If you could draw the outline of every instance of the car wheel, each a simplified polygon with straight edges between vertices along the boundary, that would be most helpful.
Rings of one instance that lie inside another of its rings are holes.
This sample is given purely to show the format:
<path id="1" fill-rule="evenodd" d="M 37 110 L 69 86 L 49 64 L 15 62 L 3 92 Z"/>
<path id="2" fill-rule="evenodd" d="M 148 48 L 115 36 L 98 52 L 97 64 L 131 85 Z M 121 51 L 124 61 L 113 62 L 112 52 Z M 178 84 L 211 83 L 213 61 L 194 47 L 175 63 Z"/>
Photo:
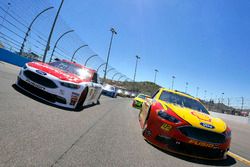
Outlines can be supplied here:
<path id="1" fill-rule="evenodd" d="M 83 107 L 84 102 L 87 96 L 88 90 L 88 88 L 85 88 L 81 94 L 81 95 L 77 104 L 75 108 L 77 111 L 81 110 Z"/>
<path id="2" fill-rule="evenodd" d="M 100 102 L 98 98 L 96 105 L 99 105 L 100 103 Z"/>

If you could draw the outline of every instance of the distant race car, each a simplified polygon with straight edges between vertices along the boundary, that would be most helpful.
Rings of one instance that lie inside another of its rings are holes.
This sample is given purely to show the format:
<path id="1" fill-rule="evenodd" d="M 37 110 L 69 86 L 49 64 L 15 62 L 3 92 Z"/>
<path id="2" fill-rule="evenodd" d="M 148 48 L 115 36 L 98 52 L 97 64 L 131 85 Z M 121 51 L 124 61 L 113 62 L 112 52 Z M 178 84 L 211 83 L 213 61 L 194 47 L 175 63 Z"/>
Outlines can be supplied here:
<path id="1" fill-rule="evenodd" d="M 118 96 L 122 96 L 123 94 L 123 90 L 119 88 L 116 90 L 116 92 Z"/>
<path id="2" fill-rule="evenodd" d="M 116 92 L 117 94 L 117 96 L 124 97 L 126 97 L 125 92 L 126 90 L 125 89 L 117 88 Z"/>
<path id="3" fill-rule="evenodd" d="M 136 97 L 136 93 L 132 92 L 131 94 L 131 98 L 135 98 Z"/>
<path id="4" fill-rule="evenodd" d="M 56 105 L 68 108 L 77 109 L 81 108 L 82 106 L 99 103 L 99 99 L 101 95 L 102 89 L 99 79 L 98 75 L 95 70 L 86 67 L 76 63 L 71 62 L 64 60 L 61 60 L 50 63 L 32 62 L 26 63 L 20 71 L 16 84 L 17 86 L 30 93 L 38 97 Z"/>
<path id="5" fill-rule="evenodd" d="M 132 93 L 127 90 L 124 91 L 124 96 L 126 97 L 130 97 L 131 94 Z"/>
<path id="6" fill-rule="evenodd" d="M 146 98 L 150 98 L 150 96 L 142 94 L 139 94 L 138 96 L 133 99 L 132 107 L 133 106 L 135 108 L 140 109 L 142 107 L 142 103 L 145 102 Z"/>
<path id="7" fill-rule="evenodd" d="M 102 94 L 108 96 L 115 98 L 117 96 L 116 89 L 114 86 L 108 84 L 104 84 L 103 87 Z"/>
<path id="8" fill-rule="evenodd" d="M 212 117 L 207 110 L 201 103 L 199 100 L 189 95 L 176 91 L 160 88 L 152 97 L 152 99 L 147 99 L 143 104 L 139 116 L 139 121 L 142 129 L 143 135 L 148 142 L 162 149 L 172 152 L 192 157 L 204 159 L 222 159 L 226 157 L 225 154 L 230 149 L 231 135 L 231 131 L 227 124 L 219 118 Z"/>

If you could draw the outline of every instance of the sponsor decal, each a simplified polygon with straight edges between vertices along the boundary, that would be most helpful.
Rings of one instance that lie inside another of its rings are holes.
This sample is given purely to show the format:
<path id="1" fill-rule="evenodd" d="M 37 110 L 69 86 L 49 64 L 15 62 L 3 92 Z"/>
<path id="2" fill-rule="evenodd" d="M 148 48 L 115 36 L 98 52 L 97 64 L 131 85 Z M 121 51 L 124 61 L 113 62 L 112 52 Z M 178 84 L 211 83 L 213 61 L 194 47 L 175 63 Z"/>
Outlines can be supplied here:
<path id="1" fill-rule="evenodd" d="M 26 82 L 27 82 L 33 86 L 42 90 L 45 90 L 45 88 L 27 79 L 26 78 Z"/>
<path id="2" fill-rule="evenodd" d="M 52 75 L 60 79 L 65 81 L 69 81 L 77 83 L 86 82 L 90 82 L 90 79 L 93 73 L 92 71 L 84 68 L 81 69 L 83 69 L 82 74 L 84 76 L 86 75 L 87 78 L 83 77 L 79 77 L 78 75 L 71 73 L 66 73 L 62 70 L 54 67 L 48 64 L 39 62 L 30 62 L 28 65 L 35 68 L 39 71 L 41 71 L 44 73 L 39 75 L 44 75 L 42 74 L 46 73 L 45 75 L 51 74 Z M 86 71 L 87 70 L 89 71 Z M 85 74 L 86 73 L 88 74 Z"/>
<path id="3" fill-rule="evenodd" d="M 161 129 L 165 130 L 166 131 L 170 131 L 172 128 L 172 126 L 165 123 L 163 125 L 162 123 Z"/>
<path id="4" fill-rule="evenodd" d="M 73 92 L 72 93 L 71 98 L 70 105 L 75 105 L 75 104 L 77 101 L 80 94 Z"/>
<path id="5" fill-rule="evenodd" d="M 95 89 L 90 89 L 89 96 L 89 100 L 91 100 L 95 99 L 95 98 L 97 94 L 97 90 Z"/>
<path id="6" fill-rule="evenodd" d="M 201 122 L 200 125 L 206 128 L 212 129 L 216 128 L 214 126 L 206 123 Z"/>
<path id="7" fill-rule="evenodd" d="M 191 144 L 203 147 L 212 148 L 216 147 L 215 146 L 214 144 L 207 143 L 199 141 L 193 140 L 191 138 L 191 141 L 190 139 L 188 143 Z"/>
<path id="8" fill-rule="evenodd" d="M 36 70 L 36 74 L 37 73 L 41 75 L 46 75 L 48 74 L 44 72 L 39 70 Z"/>
<path id="9" fill-rule="evenodd" d="M 211 122 L 211 118 L 206 114 L 205 114 L 198 112 L 192 111 L 191 114 L 195 116 L 199 119 L 204 121 Z"/>

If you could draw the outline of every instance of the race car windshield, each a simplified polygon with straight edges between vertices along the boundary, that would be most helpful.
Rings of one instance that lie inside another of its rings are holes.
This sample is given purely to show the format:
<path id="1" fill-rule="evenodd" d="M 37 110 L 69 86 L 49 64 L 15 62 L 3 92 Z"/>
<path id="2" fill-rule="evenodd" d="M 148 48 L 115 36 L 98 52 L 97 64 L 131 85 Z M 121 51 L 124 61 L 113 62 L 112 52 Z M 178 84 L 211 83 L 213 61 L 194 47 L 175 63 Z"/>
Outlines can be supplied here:
<path id="1" fill-rule="evenodd" d="M 139 95 L 138 97 L 142 99 L 146 99 L 146 96 L 144 95 Z"/>
<path id="2" fill-rule="evenodd" d="M 71 64 L 67 62 L 57 61 L 58 62 L 53 62 L 49 64 L 52 66 L 58 68 L 62 70 L 67 73 L 72 73 L 84 79 L 88 79 L 92 76 L 90 71 L 88 69 L 84 69 L 73 64 Z"/>
<path id="3" fill-rule="evenodd" d="M 206 114 L 210 114 L 209 113 L 203 105 L 199 102 L 193 99 L 183 96 L 169 92 L 165 91 L 164 91 L 161 93 L 160 100 L 170 103 L 176 104 L 180 106 L 192 109 Z"/>

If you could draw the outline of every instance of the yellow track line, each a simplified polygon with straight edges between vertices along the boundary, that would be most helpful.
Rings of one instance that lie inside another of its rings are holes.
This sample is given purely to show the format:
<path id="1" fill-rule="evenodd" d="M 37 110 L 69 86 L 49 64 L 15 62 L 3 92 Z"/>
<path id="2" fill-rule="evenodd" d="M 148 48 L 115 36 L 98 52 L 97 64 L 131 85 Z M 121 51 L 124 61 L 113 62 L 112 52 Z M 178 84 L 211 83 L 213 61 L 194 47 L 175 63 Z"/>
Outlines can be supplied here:
<path id="1" fill-rule="evenodd" d="M 228 150 L 227 154 L 232 157 L 238 160 L 239 161 L 240 161 L 245 164 L 249 166 L 250 166 L 250 161 L 240 156 L 229 151 Z"/>

